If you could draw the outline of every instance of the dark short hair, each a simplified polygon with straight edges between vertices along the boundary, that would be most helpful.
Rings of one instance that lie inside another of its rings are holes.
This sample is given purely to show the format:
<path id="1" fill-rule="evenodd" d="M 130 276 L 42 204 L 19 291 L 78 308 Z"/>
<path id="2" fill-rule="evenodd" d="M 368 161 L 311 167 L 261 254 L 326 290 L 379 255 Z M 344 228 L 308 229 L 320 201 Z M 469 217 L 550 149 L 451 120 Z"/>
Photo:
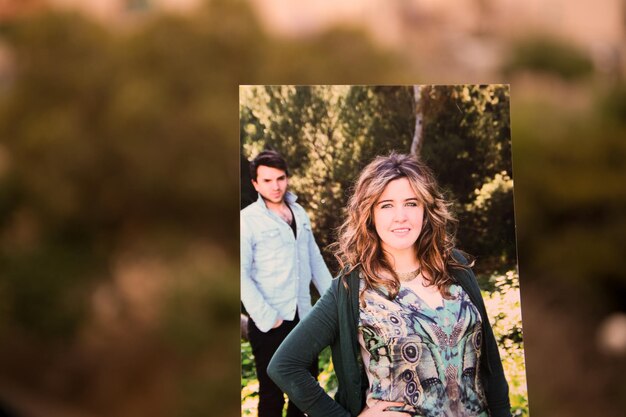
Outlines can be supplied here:
<path id="1" fill-rule="evenodd" d="M 257 157 L 252 160 L 250 164 L 250 175 L 252 180 L 257 181 L 257 170 L 259 166 L 266 166 L 278 169 L 284 171 L 287 176 L 289 176 L 288 168 L 287 164 L 285 160 L 278 152 L 271 150 L 265 150 L 258 154 Z"/>

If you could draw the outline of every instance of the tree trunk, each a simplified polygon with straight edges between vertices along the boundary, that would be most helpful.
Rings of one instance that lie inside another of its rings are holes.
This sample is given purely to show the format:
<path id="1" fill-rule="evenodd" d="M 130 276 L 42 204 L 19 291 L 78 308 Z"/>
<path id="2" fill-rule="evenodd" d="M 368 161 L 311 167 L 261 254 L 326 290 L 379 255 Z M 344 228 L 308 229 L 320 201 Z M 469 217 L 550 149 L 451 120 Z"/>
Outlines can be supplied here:
<path id="1" fill-rule="evenodd" d="M 422 143 L 422 121 L 423 115 L 421 103 L 421 86 L 417 85 L 412 86 L 414 90 L 415 110 L 416 114 L 414 134 L 410 150 L 411 154 L 418 155 L 420 154 Z"/>

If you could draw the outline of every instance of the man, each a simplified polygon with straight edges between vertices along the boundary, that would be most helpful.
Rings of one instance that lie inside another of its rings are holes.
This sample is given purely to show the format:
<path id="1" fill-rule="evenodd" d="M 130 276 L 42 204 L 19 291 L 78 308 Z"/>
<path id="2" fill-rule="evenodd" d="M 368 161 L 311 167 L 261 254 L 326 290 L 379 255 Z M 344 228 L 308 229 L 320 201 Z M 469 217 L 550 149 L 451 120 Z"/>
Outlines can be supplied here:
<path id="1" fill-rule="evenodd" d="M 311 280 L 322 295 L 330 285 L 331 276 L 313 236 L 309 219 L 305 211 L 296 201 L 296 196 L 288 191 L 288 167 L 281 155 L 274 151 L 262 151 L 250 164 L 251 182 L 260 197 L 241 211 L 241 296 L 243 304 L 250 317 L 248 323 L 248 336 L 254 356 L 259 384 L 259 396 L 258 417 L 281 417 L 284 404 L 284 395 L 268 376 L 266 370 L 270 360 L 282 341 L 302 318 L 311 310 L 311 300 L 309 288 Z M 299 417 L 305 415 L 289 401 L 287 417 Z M 317 362 L 311 368 L 317 376 Z"/>

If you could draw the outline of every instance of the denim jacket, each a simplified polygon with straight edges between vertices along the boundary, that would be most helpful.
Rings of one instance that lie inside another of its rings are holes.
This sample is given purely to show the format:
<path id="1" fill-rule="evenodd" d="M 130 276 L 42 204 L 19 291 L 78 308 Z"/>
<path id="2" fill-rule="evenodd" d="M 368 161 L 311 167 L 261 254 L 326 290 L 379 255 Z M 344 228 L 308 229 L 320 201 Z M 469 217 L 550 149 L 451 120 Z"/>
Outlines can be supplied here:
<path id="1" fill-rule="evenodd" d="M 294 214 L 296 225 L 296 239 L 291 227 L 275 213 L 268 209 L 260 194 L 256 202 L 243 209 L 240 214 L 241 260 L 241 299 L 248 313 L 259 329 L 264 332 L 269 331 L 278 319 L 291 320 L 295 317 L 296 311 L 302 320 L 311 309 L 310 285 L 311 279 L 321 295 L 329 288 L 332 278 L 313 236 L 309 219 L 304 209 L 295 202 L 297 197 L 288 191 L 284 198 Z"/>

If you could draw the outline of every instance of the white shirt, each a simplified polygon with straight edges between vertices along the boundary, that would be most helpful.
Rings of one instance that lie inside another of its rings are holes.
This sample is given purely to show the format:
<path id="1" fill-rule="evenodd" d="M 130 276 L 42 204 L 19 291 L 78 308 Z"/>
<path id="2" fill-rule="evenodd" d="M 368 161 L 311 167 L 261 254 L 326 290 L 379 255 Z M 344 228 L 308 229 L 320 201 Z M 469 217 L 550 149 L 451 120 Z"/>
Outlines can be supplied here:
<path id="1" fill-rule="evenodd" d="M 286 320 L 293 320 L 297 311 L 301 320 L 311 309 L 311 300 L 309 287 L 311 279 L 321 295 L 330 287 L 332 278 L 313 236 L 309 219 L 304 209 L 295 202 L 297 198 L 294 194 L 287 192 L 284 199 L 292 210 L 296 223 L 296 238 L 290 225 L 269 209 L 260 195 L 256 202 L 243 209 L 240 214 L 241 238 L 241 299 L 245 308 L 256 325 L 263 332 L 269 331 L 279 318 Z"/>

